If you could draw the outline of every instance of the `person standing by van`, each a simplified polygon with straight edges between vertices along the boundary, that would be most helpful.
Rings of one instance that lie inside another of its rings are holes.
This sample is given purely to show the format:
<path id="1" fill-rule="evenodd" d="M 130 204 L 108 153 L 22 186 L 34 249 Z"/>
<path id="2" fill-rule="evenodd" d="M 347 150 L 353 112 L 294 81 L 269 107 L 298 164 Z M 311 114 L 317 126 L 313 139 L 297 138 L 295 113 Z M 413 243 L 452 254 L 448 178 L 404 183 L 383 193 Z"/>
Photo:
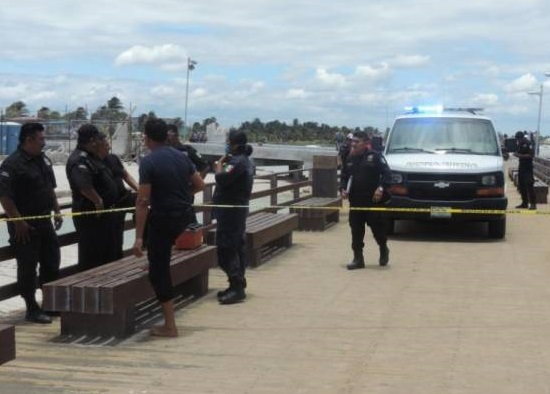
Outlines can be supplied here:
<path id="1" fill-rule="evenodd" d="M 522 203 L 515 208 L 528 208 L 531 210 L 536 210 L 536 200 L 534 188 L 533 162 L 534 152 L 530 141 L 526 138 L 524 132 L 518 131 L 515 136 L 516 139 L 517 149 L 514 155 L 519 158 L 518 175 L 518 187 L 521 195 Z"/>
<path id="2" fill-rule="evenodd" d="M 365 223 L 369 226 L 378 245 L 380 253 L 379 260 L 379 266 L 386 266 L 389 261 L 389 251 L 384 223 L 381 213 L 369 210 L 364 210 L 360 208 L 371 208 L 382 202 L 387 198 L 391 180 L 391 172 L 382 154 L 371 149 L 371 140 L 366 132 L 355 132 L 351 140 L 351 149 L 349 157 L 342 169 L 341 184 L 341 193 L 343 198 L 349 198 L 350 209 L 349 216 L 349 223 L 351 228 L 352 240 L 353 259 L 347 266 L 348 270 L 365 268 L 365 263 L 363 253 L 365 230 Z"/>

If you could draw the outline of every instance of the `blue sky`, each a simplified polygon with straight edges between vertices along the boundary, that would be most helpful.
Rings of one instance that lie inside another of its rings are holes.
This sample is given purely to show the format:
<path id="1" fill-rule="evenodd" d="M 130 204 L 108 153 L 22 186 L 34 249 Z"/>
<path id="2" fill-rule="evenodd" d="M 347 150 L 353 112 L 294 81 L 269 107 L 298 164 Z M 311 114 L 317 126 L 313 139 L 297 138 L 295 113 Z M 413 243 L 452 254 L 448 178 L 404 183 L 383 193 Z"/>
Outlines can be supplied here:
<path id="1" fill-rule="evenodd" d="M 128 107 L 132 103 L 137 114 L 152 110 L 164 117 L 184 116 L 187 57 L 199 62 L 190 75 L 188 123 L 215 116 L 222 126 L 229 127 L 257 117 L 264 121 L 315 121 L 334 125 L 387 127 L 404 106 L 416 104 L 436 104 L 483 107 L 502 133 L 512 133 L 519 129 L 534 130 L 537 122 L 538 97 L 526 93 L 538 90 L 542 84 L 550 95 L 550 80 L 544 73 L 550 71 L 550 34 L 550 2 L 541 0 L 487 0 L 480 2 L 416 0 L 350 0 L 343 3 L 325 0 L 280 1 L 266 0 L 212 0 L 194 3 L 177 0 L 96 1 L 87 3 L 64 0 L 21 0 L 16 3 L 0 0 L 0 18 L 2 58 L 0 65 L 0 109 L 22 99 L 33 112 L 44 106 L 61 111 L 86 105 L 91 112 L 115 95 Z M 550 135 L 550 97 L 544 95 L 541 133 Z"/>

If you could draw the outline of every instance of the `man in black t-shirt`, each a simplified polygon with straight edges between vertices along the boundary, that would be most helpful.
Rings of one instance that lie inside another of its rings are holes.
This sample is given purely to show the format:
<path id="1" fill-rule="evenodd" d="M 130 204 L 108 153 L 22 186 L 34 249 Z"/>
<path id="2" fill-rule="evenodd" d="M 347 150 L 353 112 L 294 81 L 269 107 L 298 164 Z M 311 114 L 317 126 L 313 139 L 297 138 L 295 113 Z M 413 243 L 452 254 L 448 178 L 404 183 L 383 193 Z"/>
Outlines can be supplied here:
<path id="1" fill-rule="evenodd" d="M 161 304 L 165 322 L 163 326 L 153 328 L 150 333 L 157 336 L 172 337 L 178 336 L 178 332 L 175 322 L 172 285 L 170 267 L 171 248 L 177 236 L 183 232 L 192 219 L 192 195 L 204 188 L 204 182 L 187 156 L 171 147 L 166 145 L 167 130 L 166 123 L 161 119 L 149 119 L 145 125 L 145 145 L 150 149 L 150 153 L 141 160 L 139 171 L 139 185 L 136 206 L 136 238 L 133 249 L 135 255 L 139 257 L 143 255 L 143 236 L 146 219 L 149 227 L 149 237 L 147 245 L 147 255 L 149 263 L 149 278 L 157 298 Z"/>

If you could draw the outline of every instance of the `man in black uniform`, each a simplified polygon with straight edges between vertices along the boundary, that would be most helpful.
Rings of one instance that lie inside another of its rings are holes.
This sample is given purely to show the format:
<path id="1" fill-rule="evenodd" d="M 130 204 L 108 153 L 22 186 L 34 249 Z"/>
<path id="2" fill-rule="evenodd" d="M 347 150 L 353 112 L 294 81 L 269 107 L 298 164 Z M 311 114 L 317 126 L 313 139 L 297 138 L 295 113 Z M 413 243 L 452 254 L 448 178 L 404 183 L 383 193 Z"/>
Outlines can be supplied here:
<path id="1" fill-rule="evenodd" d="M 195 166 L 197 171 L 198 171 L 203 179 L 205 177 L 209 167 L 208 163 L 205 161 L 195 148 L 188 144 L 182 144 L 179 139 L 179 134 L 177 126 L 173 124 L 167 124 L 167 143 L 171 146 L 187 155 Z"/>
<path id="2" fill-rule="evenodd" d="M 113 207 L 118 198 L 118 189 L 111 172 L 98 156 L 99 150 L 99 131 L 94 125 L 86 124 L 80 127 L 78 131 L 77 147 L 70 156 L 66 165 L 66 171 L 72 193 L 72 209 L 73 213 L 99 211 Z M 111 235 L 112 228 L 114 221 L 114 215 L 107 213 L 91 214 L 74 215 L 73 220 L 78 237 L 78 265 L 81 270 L 85 270 L 99 266 L 115 260 L 117 252 L 116 241 Z"/>
<path id="3" fill-rule="evenodd" d="M 525 137 L 524 132 L 518 131 L 515 136 L 516 139 L 517 149 L 514 155 L 519 158 L 518 177 L 518 188 L 523 202 L 515 208 L 528 208 L 531 210 L 536 210 L 536 200 L 534 188 L 533 162 L 534 152 L 530 141 Z"/>
<path id="4" fill-rule="evenodd" d="M 177 337 L 178 333 L 174 315 L 173 294 L 170 267 L 171 248 L 175 240 L 185 229 L 192 219 L 192 195 L 204 188 L 204 182 L 187 156 L 171 147 L 166 145 L 167 124 L 161 119 L 149 119 L 145 125 L 145 144 L 151 153 L 142 159 L 139 170 L 139 186 L 136 207 L 136 238 L 133 249 L 135 256 L 142 256 L 143 236 L 146 219 L 149 226 L 149 237 L 147 247 L 147 255 L 149 263 L 149 279 L 162 308 L 165 321 L 164 325 L 151 330 L 152 335 L 168 337 Z M 149 206 L 151 211 L 148 216 Z"/>
<path id="5" fill-rule="evenodd" d="M 218 263 L 228 277 L 229 287 L 218 293 L 218 299 L 221 304 L 231 304 L 242 301 L 246 298 L 245 290 L 246 286 L 245 271 L 247 264 L 245 260 L 245 234 L 246 220 L 253 183 L 254 170 L 249 158 L 252 152 L 252 147 L 247 144 L 247 137 L 243 131 L 233 130 L 229 132 L 226 144 L 226 155 L 216 162 L 215 169 L 216 188 L 213 197 L 213 202 L 217 205 L 227 205 L 231 207 L 216 208 L 214 213 L 217 221 L 216 240 L 218 259 Z"/>
<path id="6" fill-rule="evenodd" d="M 39 262 L 39 285 L 57 279 L 59 273 L 60 257 L 60 248 L 55 230 L 60 228 L 62 224 L 58 202 L 54 191 L 56 183 L 51 161 L 41 152 L 45 145 L 44 128 L 40 123 L 27 123 L 21 127 L 18 149 L 5 160 L 0 167 L 0 202 L 8 218 L 50 215 L 53 210 L 57 214 L 54 217 L 55 231 L 50 218 L 31 219 L 11 221 L 7 222 L 10 244 L 17 260 L 17 281 L 19 292 L 26 304 L 26 320 L 38 323 L 51 323 L 51 318 L 38 306 L 35 296 L 36 270 Z"/>
<path id="7" fill-rule="evenodd" d="M 371 140 L 366 132 L 355 132 L 351 141 L 351 149 L 349 157 L 342 170 L 341 183 L 341 193 L 344 198 L 349 198 L 350 208 L 349 219 L 352 235 L 352 247 L 354 258 L 346 267 L 350 270 L 365 268 L 363 253 L 365 229 L 365 222 L 371 229 L 374 237 L 379 247 L 380 254 L 379 261 L 379 266 L 386 266 L 389 261 L 389 250 L 387 246 L 387 239 L 383 220 L 380 212 L 359 209 L 373 207 L 387 199 L 388 195 L 387 191 L 391 182 L 391 173 L 384 157 L 378 152 L 371 149 L 370 144 Z"/>
<path id="8" fill-rule="evenodd" d="M 130 173 L 125 168 L 121 160 L 116 154 L 110 153 L 110 145 L 106 135 L 103 133 L 99 133 L 99 145 L 98 156 L 108 168 L 111 172 L 114 180 L 117 186 L 117 197 L 114 208 L 135 208 L 138 187 L 137 183 Z M 117 247 L 113 257 L 117 260 L 123 257 L 124 232 L 125 220 L 127 211 L 119 211 L 111 213 L 112 219 L 111 233 L 114 238 L 113 245 Z M 125 183 L 132 189 L 130 190 L 125 187 Z"/>
<path id="9" fill-rule="evenodd" d="M 343 142 L 340 146 L 338 153 L 339 163 L 339 164 L 342 169 L 345 165 L 350 152 L 351 146 L 351 140 L 353 136 L 352 132 L 348 134 Z"/>

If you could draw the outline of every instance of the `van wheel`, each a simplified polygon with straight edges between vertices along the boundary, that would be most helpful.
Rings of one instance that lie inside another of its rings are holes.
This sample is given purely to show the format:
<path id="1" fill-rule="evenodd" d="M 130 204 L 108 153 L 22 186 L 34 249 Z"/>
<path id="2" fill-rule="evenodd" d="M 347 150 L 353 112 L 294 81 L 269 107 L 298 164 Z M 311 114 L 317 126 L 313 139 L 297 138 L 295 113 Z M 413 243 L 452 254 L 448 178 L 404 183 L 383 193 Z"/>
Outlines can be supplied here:
<path id="1" fill-rule="evenodd" d="M 385 220 L 384 218 L 384 223 L 385 227 L 386 235 L 391 235 L 395 234 L 395 219 L 386 218 Z"/>
<path id="2" fill-rule="evenodd" d="M 505 237 L 506 229 L 506 218 L 500 218 L 502 219 L 493 220 L 488 222 L 488 234 L 490 238 L 495 239 L 502 239 Z"/>

